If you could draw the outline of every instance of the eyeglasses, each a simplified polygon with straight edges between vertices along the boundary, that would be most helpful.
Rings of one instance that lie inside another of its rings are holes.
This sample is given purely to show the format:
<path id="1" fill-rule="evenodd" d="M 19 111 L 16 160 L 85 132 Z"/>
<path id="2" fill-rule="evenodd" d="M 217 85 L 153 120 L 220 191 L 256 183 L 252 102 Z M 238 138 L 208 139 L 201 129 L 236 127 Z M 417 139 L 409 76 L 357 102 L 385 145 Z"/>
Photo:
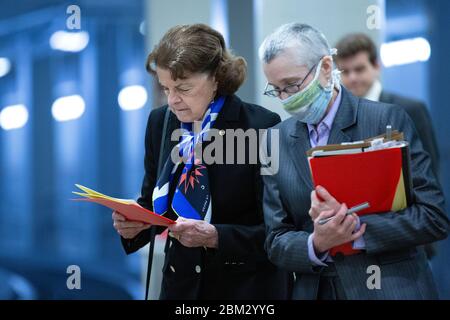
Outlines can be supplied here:
<path id="1" fill-rule="evenodd" d="M 281 89 L 274 88 L 271 84 L 267 83 L 263 93 L 265 95 L 273 97 L 280 97 L 283 92 L 288 93 L 286 94 L 291 95 L 298 92 L 305 81 L 311 73 L 316 67 L 318 63 L 316 63 L 308 72 L 304 78 L 300 82 L 286 86 L 285 88 Z"/>

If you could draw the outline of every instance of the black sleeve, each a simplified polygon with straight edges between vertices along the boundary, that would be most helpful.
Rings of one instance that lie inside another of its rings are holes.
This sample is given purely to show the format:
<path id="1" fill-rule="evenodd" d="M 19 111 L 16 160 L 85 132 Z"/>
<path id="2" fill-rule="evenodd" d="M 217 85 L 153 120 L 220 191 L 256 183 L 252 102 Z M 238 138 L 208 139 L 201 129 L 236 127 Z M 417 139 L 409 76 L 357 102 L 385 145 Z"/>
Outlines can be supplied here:
<path id="1" fill-rule="evenodd" d="M 262 178 L 260 174 L 260 165 L 257 165 L 254 172 L 255 178 L 256 190 L 255 194 L 256 210 L 255 214 L 262 222 L 259 224 L 250 226 L 233 224 L 214 224 L 218 232 L 218 249 L 213 250 L 214 254 L 222 259 L 231 261 L 244 257 L 252 257 L 258 260 L 267 260 L 267 255 L 264 249 L 265 233 L 265 228 L 262 205 L 263 189 L 263 185 Z M 263 124 L 262 128 L 269 128 L 274 126 L 281 121 L 279 115 L 275 113 L 271 113 L 266 119 L 268 120 Z"/>
<path id="2" fill-rule="evenodd" d="M 162 134 L 162 118 L 164 113 L 161 107 L 151 112 L 148 119 L 145 137 L 145 152 L 144 163 L 145 173 L 141 190 L 141 195 L 137 201 L 141 206 L 149 210 L 153 210 L 152 203 L 152 196 L 153 190 L 156 184 L 157 166 L 159 151 L 159 147 Z M 148 243 L 150 239 L 150 229 L 147 229 L 138 234 L 134 239 L 125 239 L 121 236 L 121 241 L 125 251 L 128 254 L 133 253 Z M 156 228 L 157 233 L 161 233 L 166 227 L 157 227 L 155 226 L 151 228 Z"/>

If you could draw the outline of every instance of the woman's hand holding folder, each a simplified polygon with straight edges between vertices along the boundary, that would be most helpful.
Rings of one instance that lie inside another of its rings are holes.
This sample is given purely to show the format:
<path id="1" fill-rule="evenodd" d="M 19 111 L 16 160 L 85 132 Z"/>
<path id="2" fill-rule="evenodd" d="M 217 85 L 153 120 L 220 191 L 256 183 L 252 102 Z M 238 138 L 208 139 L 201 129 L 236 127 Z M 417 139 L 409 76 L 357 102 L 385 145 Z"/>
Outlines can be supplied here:
<path id="1" fill-rule="evenodd" d="M 188 219 L 180 217 L 176 220 L 177 224 L 173 224 L 168 227 L 169 231 L 169 235 L 177 239 L 183 246 L 190 247 L 218 248 L 218 232 L 215 226 L 203 220 Z"/>
<path id="2" fill-rule="evenodd" d="M 117 211 L 113 211 L 112 216 L 113 221 L 113 225 L 117 232 L 125 239 L 131 239 L 136 237 L 142 231 L 150 228 L 152 224 L 148 224 L 141 222 L 131 221 L 121 214 Z"/>
<path id="3" fill-rule="evenodd" d="M 366 224 L 362 225 L 358 232 L 354 232 L 357 224 L 357 218 L 353 215 L 346 215 L 348 209 L 346 205 L 342 204 L 337 212 L 334 210 L 322 211 L 314 221 L 313 245 L 315 250 L 318 254 L 326 252 L 332 248 L 348 242 L 354 241 L 363 235 L 366 228 Z M 328 218 L 333 217 L 328 223 L 320 224 L 319 221 Z"/>
<path id="4" fill-rule="evenodd" d="M 364 223 L 359 230 L 360 231 L 354 232 L 357 224 L 357 219 L 356 214 L 351 215 L 347 215 L 348 210 L 345 204 L 340 204 L 323 186 L 317 186 L 316 189 L 311 192 L 311 207 L 309 211 L 311 218 L 314 222 L 314 233 L 313 240 L 314 248 L 317 253 L 325 252 L 334 247 L 357 239 L 364 234 L 366 226 Z M 332 218 L 328 223 L 322 224 L 319 222 L 332 217 Z"/>

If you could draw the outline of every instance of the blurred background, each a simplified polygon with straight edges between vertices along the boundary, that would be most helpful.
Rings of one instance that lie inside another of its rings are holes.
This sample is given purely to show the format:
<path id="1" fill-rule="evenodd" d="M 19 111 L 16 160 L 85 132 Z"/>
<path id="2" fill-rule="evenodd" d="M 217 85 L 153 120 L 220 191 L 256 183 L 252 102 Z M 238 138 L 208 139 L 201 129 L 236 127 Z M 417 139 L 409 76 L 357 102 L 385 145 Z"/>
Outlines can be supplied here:
<path id="1" fill-rule="evenodd" d="M 143 177 L 144 133 L 149 111 L 165 103 L 161 93 L 145 70 L 145 60 L 152 47 L 170 27 L 179 24 L 200 22 L 209 24 L 223 33 L 228 44 L 234 52 L 245 57 L 249 68 L 249 78 L 237 94 L 245 100 L 260 104 L 286 117 L 277 101 L 263 96 L 265 81 L 257 56 L 257 49 L 265 36 L 282 24 L 290 22 L 306 22 L 323 31 L 332 46 L 347 33 L 362 32 L 370 36 L 381 51 L 382 83 L 384 89 L 425 102 L 433 124 L 440 153 L 440 180 L 448 200 L 450 193 L 450 109 L 447 94 L 450 87 L 450 18 L 450 2 L 445 0 L 278 0 L 98 0 L 94 1 L 28 0 L 0 1 L 0 299 L 142 299 L 144 295 L 144 278 L 146 270 L 146 248 L 130 256 L 125 255 L 118 236 L 112 226 L 110 211 L 97 205 L 70 202 L 75 182 L 107 194 L 122 198 L 138 198 Z M 450 300 L 450 240 L 438 243 L 437 254 L 430 263 L 442 298 Z M 159 238 L 152 282 L 152 298 L 157 297 L 162 243 Z M 68 290 L 67 281 L 74 264 L 81 272 L 81 289 Z"/>

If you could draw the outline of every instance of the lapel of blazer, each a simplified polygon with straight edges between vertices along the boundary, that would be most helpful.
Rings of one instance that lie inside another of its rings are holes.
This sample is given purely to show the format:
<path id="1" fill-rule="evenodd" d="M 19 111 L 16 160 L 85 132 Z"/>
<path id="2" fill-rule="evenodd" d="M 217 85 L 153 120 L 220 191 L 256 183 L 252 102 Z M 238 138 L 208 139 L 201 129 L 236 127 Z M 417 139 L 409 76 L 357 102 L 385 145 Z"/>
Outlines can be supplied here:
<path id="1" fill-rule="evenodd" d="M 240 123 L 239 123 L 241 107 L 241 101 L 236 95 L 231 95 L 226 97 L 226 99 L 222 108 L 218 115 L 218 116 L 212 127 L 213 128 L 218 130 L 235 129 L 239 128 Z M 202 144 L 203 151 L 213 140 L 207 139 Z M 223 140 L 223 147 L 224 157 L 223 161 L 225 161 L 226 147 L 225 140 L 225 136 L 222 136 Z"/>
<path id="2" fill-rule="evenodd" d="M 235 123 L 239 121 L 241 105 L 241 101 L 238 97 L 234 95 L 226 96 L 224 104 L 212 128 L 219 129 L 226 129 L 230 128 L 230 123 Z M 205 141 L 205 147 L 210 141 Z M 231 127 L 234 128 L 234 126 Z"/>
<path id="3" fill-rule="evenodd" d="M 289 146 L 289 152 L 293 160 L 295 166 L 301 178 L 309 189 L 313 189 L 313 185 L 308 161 L 306 153 L 311 147 L 307 125 L 298 120 L 291 123 L 292 125 L 290 134 L 291 140 Z M 341 102 L 333 123 L 328 141 L 328 144 L 336 144 L 344 142 L 350 142 L 352 139 L 347 129 L 348 129 L 356 123 L 358 101 L 356 97 L 352 96 L 341 85 L 342 95 Z"/>
<path id="4" fill-rule="evenodd" d="M 289 145 L 289 152 L 293 161 L 295 167 L 299 175 L 303 181 L 306 185 L 308 189 L 313 189 L 312 181 L 310 173 L 309 166 L 306 154 L 307 150 L 311 148 L 307 126 L 307 125 L 297 120 L 292 123 L 292 129 L 290 135 L 291 139 Z"/>
<path id="5" fill-rule="evenodd" d="M 170 112 L 165 141 L 164 152 L 164 156 L 165 162 L 170 156 L 171 152 L 173 149 L 178 143 L 178 141 L 172 141 L 171 137 L 173 132 L 178 129 L 180 129 L 180 122 L 177 118 L 173 112 Z"/>
<path id="6" fill-rule="evenodd" d="M 328 140 L 328 144 L 338 144 L 344 142 L 351 142 L 352 138 L 348 131 L 348 129 L 356 123 L 357 117 L 357 109 L 359 98 L 352 95 L 342 86 L 341 87 L 342 93 L 340 105 L 333 122 L 329 138 Z"/>

